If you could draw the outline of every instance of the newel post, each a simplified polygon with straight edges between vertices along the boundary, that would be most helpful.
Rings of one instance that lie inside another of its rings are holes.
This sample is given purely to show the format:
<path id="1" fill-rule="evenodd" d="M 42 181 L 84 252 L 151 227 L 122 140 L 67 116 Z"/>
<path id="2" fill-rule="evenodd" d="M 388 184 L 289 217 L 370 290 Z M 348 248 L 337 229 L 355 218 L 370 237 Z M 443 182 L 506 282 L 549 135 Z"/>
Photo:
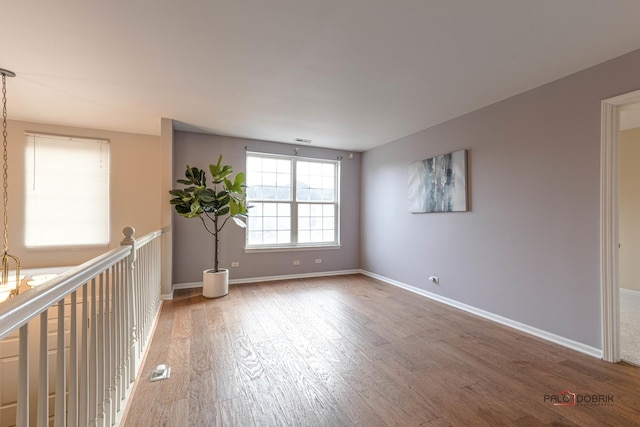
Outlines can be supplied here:
<path id="1" fill-rule="evenodd" d="M 137 334 L 136 313 L 136 300 L 135 302 L 136 294 L 135 272 L 136 248 L 136 241 L 134 237 L 135 229 L 132 227 L 126 227 L 122 230 L 125 237 L 121 242 L 121 246 L 132 246 L 131 252 L 127 258 L 126 263 L 125 286 L 125 294 L 126 304 L 125 311 L 127 318 L 127 324 L 130 332 L 129 341 L 129 351 L 127 364 L 129 368 L 129 384 L 135 380 L 137 374 L 136 357 Z"/>

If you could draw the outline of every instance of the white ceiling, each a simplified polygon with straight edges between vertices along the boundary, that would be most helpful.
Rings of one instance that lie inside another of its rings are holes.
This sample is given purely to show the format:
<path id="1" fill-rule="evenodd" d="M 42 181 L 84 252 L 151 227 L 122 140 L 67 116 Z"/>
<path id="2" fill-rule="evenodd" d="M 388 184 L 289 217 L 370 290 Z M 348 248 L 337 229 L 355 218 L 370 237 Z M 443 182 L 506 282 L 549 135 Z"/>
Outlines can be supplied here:
<path id="1" fill-rule="evenodd" d="M 8 81 L 9 115 L 11 119 L 151 134 L 159 134 L 160 116 L 176 119 L 179 128 L 290 143 L 296 138 L 313 139 L 313 145 L 363 151 L 636 49 L 640 47 L 640 0 L 225 0 L 177 1 L 166 0 L 98 1 L 0 0 L 2 39 L 0 66 L 16 72 L 17 77 Z"/>

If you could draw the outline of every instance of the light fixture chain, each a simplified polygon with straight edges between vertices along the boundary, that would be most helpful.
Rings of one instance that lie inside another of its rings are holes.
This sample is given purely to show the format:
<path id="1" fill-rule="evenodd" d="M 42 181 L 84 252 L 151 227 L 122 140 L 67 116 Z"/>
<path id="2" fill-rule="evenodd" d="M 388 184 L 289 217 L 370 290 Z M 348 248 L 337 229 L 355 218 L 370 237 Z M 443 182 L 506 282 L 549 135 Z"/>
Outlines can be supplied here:
<path id="1" fill-rule="evenodd" d="M 4 213 L 3 215 L 4 245 L 3 253 L 8 253 L 8 170 L 7 135 L 7 111 L 6 88 L 6 77 L 4 73 L 2 75 L 2 93 L 3 115 L 3 191 Z"/>

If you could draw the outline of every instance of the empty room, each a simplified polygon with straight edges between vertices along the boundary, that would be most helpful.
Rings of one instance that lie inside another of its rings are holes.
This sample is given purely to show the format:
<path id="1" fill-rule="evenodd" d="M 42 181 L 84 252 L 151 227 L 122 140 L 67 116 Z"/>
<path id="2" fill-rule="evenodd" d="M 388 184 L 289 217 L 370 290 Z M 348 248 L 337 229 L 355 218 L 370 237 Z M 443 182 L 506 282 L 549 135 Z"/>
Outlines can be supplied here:
<path id="1" fill-rule="evenodd" d="M 65 3 L 1 1 L 2 30 L 3 245 L 0 293 L 0 427 L 48 425 L 151 426 L 625 426 L 640 425 L 640 293 L 637 165 L 640 161 L 640 3 L 634 0 L 446 1 L 319 0 Z"/>

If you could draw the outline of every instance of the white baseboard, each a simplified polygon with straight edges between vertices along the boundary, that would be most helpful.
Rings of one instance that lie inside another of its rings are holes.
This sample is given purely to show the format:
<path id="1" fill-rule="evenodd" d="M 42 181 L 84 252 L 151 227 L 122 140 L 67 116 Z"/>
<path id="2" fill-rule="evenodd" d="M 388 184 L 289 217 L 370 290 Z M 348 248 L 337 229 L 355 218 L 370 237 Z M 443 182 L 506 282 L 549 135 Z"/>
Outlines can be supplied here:
<path id="1" fill-rule="evenodd" d="M 172 287 L 172 292 L 177 289 L 184 289 L 197 288 L 202 287 L 202 282 L 188 282 L 186 283 L 174 284 Z"/>
<path id="2" fill-rule="evenodd" d="M 322 272 L 305 273 L 297 274 L 272 276 L 256 277 L 240 279 L 229 279 L 229 285 L 272 281 L 319 277 L 355 274 L 359 274 L 361 270 L 355 269 L 350 270 L 345 270 Z M 162 299 L 173 299 L 173 291 L 177 289 L 183 289 L 198 288 L 202 287 L 202 282 L 188 282 L 184 283 L 174 284 L 172 288 L 172 293 L 168 295 L 164 294 L 162 295 Z"/>
<path id="3" fill-rule="evenodd" d="M 620 288 L 620 294 L 625 295 L 640 297 L 640 291 L 629 289 L 624 288 Z"/>
<path id="4" fill-rule="evenodd" d="M 240 284 L 260 282 L 270 281 L 287 280 L 307 278 L 330 276 L 346 275 L 351 274 L 359 274 L 361 270 L 355 269 L 351 270 L 346 270 L 322 272 L 305 273 L 297 274 L 273 276 L 259 277 L 248 278 L 242 279 L 232 279 L 228 282 L 231 284 Z"/>
<path id="5" fill-rule="evenodd" d="M 597 358 L 602 358 L 603 354 L 602 350 L 537 328 L 483 310 L 439 295 L 386 277 L 364 270 L 360 270 L 360 273 L 423 296 L 443 303 L 462 310 L 526 333 L 546 340 Z"/>

